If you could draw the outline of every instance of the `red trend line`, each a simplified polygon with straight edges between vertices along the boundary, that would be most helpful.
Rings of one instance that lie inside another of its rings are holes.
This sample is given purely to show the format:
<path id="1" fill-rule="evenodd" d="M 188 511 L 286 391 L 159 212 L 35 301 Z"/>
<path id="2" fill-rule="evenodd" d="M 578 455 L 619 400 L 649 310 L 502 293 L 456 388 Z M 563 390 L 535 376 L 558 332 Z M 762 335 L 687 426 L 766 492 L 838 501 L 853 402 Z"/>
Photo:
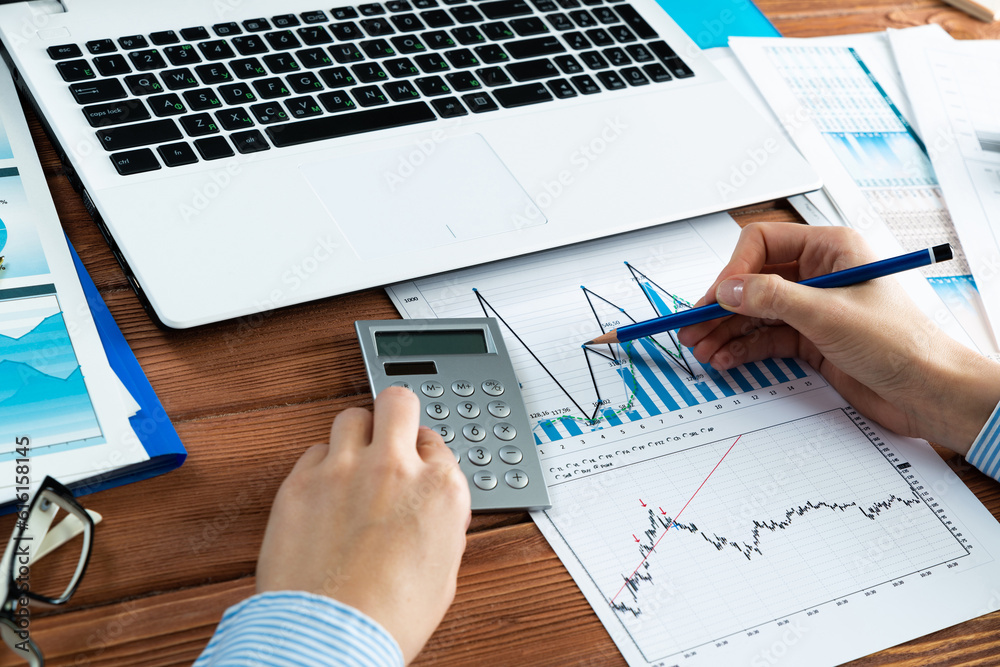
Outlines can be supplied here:
<path id="1" fill-rule="evenodd" d="M 635 575 L 640 567 L 645 563 L 649 556 L 655 549 L 662 539 L 669 533 L 669 529 L 678 519 L 683 512 L 717 469 L 735 446 L 742 436 L 742 434 L 735 439 L 730 447 L 717 463 L 678 513 L 672 518 L 662 534 L 655 542 L 650 550 L 625 581 L 622 586 L 611 600 L 612 603 L 624 589 L 628 583 Z"/>

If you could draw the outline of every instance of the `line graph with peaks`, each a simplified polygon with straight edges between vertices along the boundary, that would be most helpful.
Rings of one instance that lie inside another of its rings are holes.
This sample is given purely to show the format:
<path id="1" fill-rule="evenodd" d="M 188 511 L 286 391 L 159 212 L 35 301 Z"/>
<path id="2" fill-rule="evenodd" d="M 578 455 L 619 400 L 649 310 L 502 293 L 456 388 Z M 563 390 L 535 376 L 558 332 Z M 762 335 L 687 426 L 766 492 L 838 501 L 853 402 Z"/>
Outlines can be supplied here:
<path id="1" fill-rule="evenodd" d="M 549 486 L 554 509 L 543 512 L 589 574 L 646 660 L 655 661 L 871 587 L 968 555 L 968 550 L 844 410 L 835 410 L 741 435 L 738 441 L 721 440 L 662 456 L 617 472 L 616 484 L 604 487 L 605 501 L 588 506 L 586 521 L 575 520 L 559 508 L 569 508 L 576 486 L 596 483 L 592 477 Z M 785 471 L 781 483 L 774 483 L 774 471 Z M 596 531 L 593 526 L 614 526 Z"/>

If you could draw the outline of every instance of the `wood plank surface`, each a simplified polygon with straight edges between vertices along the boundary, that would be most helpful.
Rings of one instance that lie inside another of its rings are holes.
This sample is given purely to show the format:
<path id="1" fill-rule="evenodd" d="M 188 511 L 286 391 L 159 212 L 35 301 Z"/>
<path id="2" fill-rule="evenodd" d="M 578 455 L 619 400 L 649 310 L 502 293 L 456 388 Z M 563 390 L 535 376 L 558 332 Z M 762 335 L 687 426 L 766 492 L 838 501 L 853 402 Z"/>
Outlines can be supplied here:
<path id="1" fill-rule="evenodd" d="M 370 290 L 188 331 L 164 331 L 150 321 L 77 193 L 71 187 L 53 149 L 29 109 L 33 134 L 62 222 L 188 449 L 189 459 L 177 472 L 86 497 L 83 504 L 103 514 L 90 567 L 76 597 L 67 608 L 33 618 L 32 636 L 45 652 L 48 665 L 130 665 L 169 666 L 190 664 L 205 645 L 224 609 L 252 593 L 255 562 L 274 492 L 300 453 L 313 443 L 325 441 L 332 418 L 345 407 L 372 405 L 353 331 L 353 320 L 397 317 L 383 290 Z M 455 603 L 415 664 L 423 665 L 623 665 L 624 661 L 577 587 L 526 513 L 476 515 L 471 526 Z M 1000 24 L 984 24 L 934 0 L 893 1 L 763 0 L 757 3 L 785 36 L 841 34 L 937 22 L 957 38 L 1000 38 Z M 856 661 L 854 665 L 1000 664 L 1000 613 L 993 613 Z M 943 449 L 939 451 L 995 516 L 1000 516 L 1000 486 Z M 786 201 L 767 203 L 733 212 L 739 222 L 799 219 Z M 0 654 L 0 665 L 18 664 L 9 652 Z M 9 517 L 0 526 L 10 529 Z"/>

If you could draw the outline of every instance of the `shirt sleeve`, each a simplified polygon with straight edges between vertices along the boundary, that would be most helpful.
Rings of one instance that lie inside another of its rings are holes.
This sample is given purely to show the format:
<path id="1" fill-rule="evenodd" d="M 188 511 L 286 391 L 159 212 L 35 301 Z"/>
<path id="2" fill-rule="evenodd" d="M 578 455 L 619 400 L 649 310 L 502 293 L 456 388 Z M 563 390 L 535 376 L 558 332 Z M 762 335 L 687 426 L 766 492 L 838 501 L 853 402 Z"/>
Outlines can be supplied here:
<path id="1" fill-rule="evenodd" d="M 403 657 L 397 642 L 381 625 L 358 610 L 327 597 L 300 591 L 286 591 L 257 594 L 227 609 L 208 645 L 193 667 L 403 667 Z"/>
<path id="2" fill-rule="evenodd" d="M 998 404 L 970 449 L 966 457 L 968 461 L 981 471 L 996 480 L 1000 480 L 1000 404 Z"/>

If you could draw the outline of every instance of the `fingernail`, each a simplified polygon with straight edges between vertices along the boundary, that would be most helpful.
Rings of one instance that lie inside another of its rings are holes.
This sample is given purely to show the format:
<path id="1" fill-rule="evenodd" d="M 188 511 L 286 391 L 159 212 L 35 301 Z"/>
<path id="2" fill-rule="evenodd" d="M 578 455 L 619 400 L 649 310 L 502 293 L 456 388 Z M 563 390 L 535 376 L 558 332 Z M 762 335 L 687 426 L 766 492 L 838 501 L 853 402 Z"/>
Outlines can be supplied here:
<path id="1" fill-rule="evenodd" d="M 722 282 L 718 287 L 716 293 L 716 298 L 719 304 L 731 307 L 738 307 L 742 304 L 743 295 L 744 281 L 737 279 L 730 279 Z"/>

